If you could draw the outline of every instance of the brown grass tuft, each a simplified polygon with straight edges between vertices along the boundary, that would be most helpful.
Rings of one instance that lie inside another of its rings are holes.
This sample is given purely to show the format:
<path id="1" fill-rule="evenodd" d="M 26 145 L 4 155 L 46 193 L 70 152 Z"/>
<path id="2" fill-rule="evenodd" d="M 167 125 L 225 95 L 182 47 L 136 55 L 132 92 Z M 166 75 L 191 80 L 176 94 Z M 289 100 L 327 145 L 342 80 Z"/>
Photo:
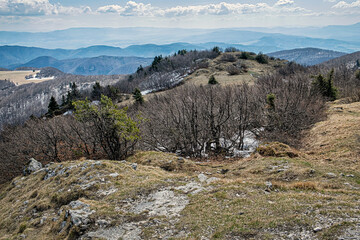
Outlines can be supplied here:
<path id="1" fill-rule="evenodd" d="M 283 157 L 287 157 L 294 158 L 299 156 L 299 152 L 293 149 L 289 146 L 285 144 L 278 142 L 272 142 L 270 143 L 266 143 L 262 145 L 261 145 L 257 148 L 257 152 L 261 155 L 264 156 Z"/>

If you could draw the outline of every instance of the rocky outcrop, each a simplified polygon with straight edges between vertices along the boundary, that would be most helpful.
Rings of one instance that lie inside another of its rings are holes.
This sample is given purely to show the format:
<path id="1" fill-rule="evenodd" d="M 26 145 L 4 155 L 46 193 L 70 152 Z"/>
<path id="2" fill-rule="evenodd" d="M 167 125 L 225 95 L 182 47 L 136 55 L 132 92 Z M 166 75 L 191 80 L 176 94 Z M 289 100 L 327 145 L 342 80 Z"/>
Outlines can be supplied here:
<path id="1" fill-rule="evenodd" d="M 28 163 L 24 168 L 23 173 L 24 176 L 30 175 L 30 174 L 39 170 L 42 168 L 42 164 L 33 158 L 30 158 L 29 162 Z"/>

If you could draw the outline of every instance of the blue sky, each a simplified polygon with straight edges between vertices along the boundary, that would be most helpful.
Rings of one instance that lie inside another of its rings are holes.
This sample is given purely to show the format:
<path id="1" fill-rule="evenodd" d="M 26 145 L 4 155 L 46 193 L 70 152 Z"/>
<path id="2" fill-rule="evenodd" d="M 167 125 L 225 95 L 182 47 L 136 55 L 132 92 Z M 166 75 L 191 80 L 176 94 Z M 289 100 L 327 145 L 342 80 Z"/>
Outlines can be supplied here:
<path id="1" fill-rule="evenodd" d="M 360 0 L 237 0 L 229 0 L 215 1 L 201 0 L 197 1 L 183 0 L 136 0 L 130 1 L 106 0 L 0 0 L 0 30 L 21 31 L 47 31 L 77 27 L 170 27 L 193 28 L 222 28 L 245 27 L 275 27 L 279 26 L 290 27 L 310 26 L 343 25 L 360 22 Z"/>

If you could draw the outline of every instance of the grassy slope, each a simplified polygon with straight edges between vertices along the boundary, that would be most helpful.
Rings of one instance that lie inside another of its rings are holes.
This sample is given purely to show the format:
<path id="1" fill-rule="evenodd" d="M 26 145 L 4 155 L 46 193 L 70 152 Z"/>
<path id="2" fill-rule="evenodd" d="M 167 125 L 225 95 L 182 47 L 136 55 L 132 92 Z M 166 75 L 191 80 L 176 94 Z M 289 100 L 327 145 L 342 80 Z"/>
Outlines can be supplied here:
<path id="1" fill-rule="evenodd" d="M 61 175 L 42 181 L 45 172 L 17 178 L 0 193 L 0 235 L 0 239 L 17 239 L 22 233 L 29 239 L 62 239 L 76 235 L 79 230 L 71 226 L 65 210 L 69 209 L 69 202 L 78 198 L 89 205 L 96 212 L 91 215 L 92 222 L 87 232 L 99 228 L 93 223 L 100 219 L 106 219 L 111 223 L 107 228 L 129 224 L 140 227 L 142 239 L 157 239 L 168 236 L 174 239 L 249 239 L 290 239 L 296 236 L 302 239 L 335 239 L 339 236 L 355 236 L 359 232 L 360 204 L 360 151 L 359 147 L 360 143 L 360 103 L 345 104 L 335 103 L 330 106 L 328 119 L 315 125 L 309 134 L 304 147 L 301 151 L 286 149 L 285 154 L 265 157 L 258 153 L 247 159 L 198 162 L 187 160 L 183 163 L 173 154 L 150 152 L 139 153 L 127 160 L 139 163 L 137 171 L 133 170 L 129 164 L 104 160 L 99 164 L 86 160 L 63 163 L 61 167 L 76 166 L 69 170 L 69 176 Z M 187 198 L 189 202 L 179 215 L 171 217 L 152 215 L 147 211 L 135 213 L 130 211 L 130 206 L 142 201 L 151 194 L 165 188 L 174 190 L 175 195 Z M 201 184 L 204 189 L 198 193 L 179 190 L 178 186 L 188 183 Z M 202 172 L 209 177 L 217 177 L 219 181 L 200 183 L 197 175 Z M 101 195 L 101 191 L 115 189 L 116 192 L 106 195 Z M 80 187 L 89 182 L 95 183 L 84 190 Z M 64 230 L 59 233 L 60 225 L 64 220 L 66 224 Z M 265 181 L 270 181 L 273 185 L 269 190 L 266 186 Z M 290 155 L 286 152 L 296 153 L 297 157 L 280 157 Z M 221 169 L 229 169 L 227 173 L 221 175 Z M 317 227 L 323 228 L 318 233 L 312 230 Z M 112 173 L 119 173 L 115 178 L 108 175 Z M 49 168 L 60 168 L 59 163 Z M 172 172 L 162 170 L 171 168 Z"/>
<path id="2" fill-rule="evenodd" d="M 196 71 L 192 74 L 185 78 L 185 83 L 190 83 L 198 85 L 206 85 L 211 75 L 214 75 L 217 81 L 222 85 L 237 84 L 247 83 L 252 84 L 256 78 L 268 72 L 272 72 L 275 68 L 284 64 L 284 61 L 280 60 L 269 60 L 269 64 L 261 64 L 254 60 L 250 60 L 238 59 L 240 55 L 239 51 L 234 53 L 223 53 L 214 60 L 209 60 L 209 67 L 205 69 L 203 68 Z M 239 75 L 231 75 L 227 72 L 227 68 L 231 65 L 238 65 L 244 64 L 248 67 L 247 72 L 242 71 Z M 228 55 L 232 55 L 236 58 L 236 62 L 227 62 L 221 59 L 224 54 Z"/>

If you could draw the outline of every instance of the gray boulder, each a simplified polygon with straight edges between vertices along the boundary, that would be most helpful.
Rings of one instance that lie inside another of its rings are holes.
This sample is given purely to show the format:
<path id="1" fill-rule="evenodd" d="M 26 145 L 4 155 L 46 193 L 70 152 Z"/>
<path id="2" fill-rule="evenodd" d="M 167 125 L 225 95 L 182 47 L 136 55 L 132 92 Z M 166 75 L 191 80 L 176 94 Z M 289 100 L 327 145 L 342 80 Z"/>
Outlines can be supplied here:
<path id="1" fill-rule="evenodd" d="M 23 174 L 24 176 L 29 175 L 32 173 L 37 171 L 41 169 L 42 168 L 42 164 L 33 158 L 30 158 L 29 162 L 28 162 L 27 166 L 25 166 L 23 170 Z"/>

